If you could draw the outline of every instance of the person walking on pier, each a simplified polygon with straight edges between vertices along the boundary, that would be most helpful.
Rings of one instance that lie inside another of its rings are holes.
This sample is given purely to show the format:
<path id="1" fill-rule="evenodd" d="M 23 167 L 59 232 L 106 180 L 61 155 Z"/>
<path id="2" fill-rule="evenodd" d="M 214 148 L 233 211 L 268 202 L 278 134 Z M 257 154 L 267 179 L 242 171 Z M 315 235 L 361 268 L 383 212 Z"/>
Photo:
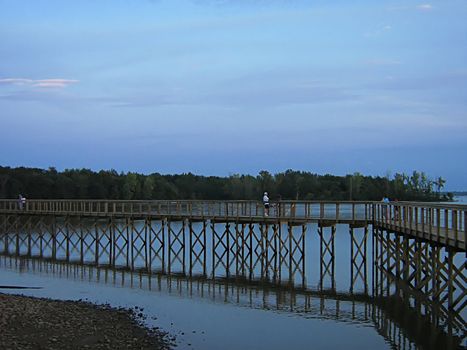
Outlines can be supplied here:
<path id="1" fill-rule="evenodd" d="M 264 210 L 264 214 L 265 216 L 269 216 L 269 200 L 268 193 L 266 192 L 264 192 L 263 199 Z"/>
<path id="2" fill-rule="evenodd" d="M 24 197 L 20 194 L 19 195 L 18 202 L 18 206 L 20 210 L 23 210 L 26 203 L 26 198 Z"/>

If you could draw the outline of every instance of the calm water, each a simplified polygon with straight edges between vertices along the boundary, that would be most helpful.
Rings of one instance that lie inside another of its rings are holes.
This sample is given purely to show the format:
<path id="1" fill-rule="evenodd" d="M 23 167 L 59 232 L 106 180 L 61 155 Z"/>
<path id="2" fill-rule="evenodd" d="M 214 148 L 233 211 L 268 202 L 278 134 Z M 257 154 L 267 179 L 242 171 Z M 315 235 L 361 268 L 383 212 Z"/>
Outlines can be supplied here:
<path id="1" fill-rule="evenodd" d="M 467 204 L 467 196 L 459 196 L 455 197 L 455 202 L 458 204 Z"/>
<path id="2" fill-rule="evenodd" d="M 312 347 L 316 349 L 337 349 L 446 348 L 445 338 L 441 334 L 430 340 L 437 331 L 418 316 L 397 300 L 379 301 L 372 297 L 372 260 L 368 258 L 366 282 L 360 275 L 356 280 L 351 294 L 350 241 L 348 225 L 337 225 L 335 245 L 336 258 L 334 280 L 328 275 L 322 280 L 320 276 L 320 248 L 316 225 L 310 224 L 307 228 L 306 255 L 306 271 L 298 271 L 294 277 L 296 287 L 225 279 L 220 272 L 217 279 L 189 278 L 175 274 L 171 275 L 157 274 L 149 275 L 135 272 L 62 263 L 52 263 L 39 259 L 30 260 L 22 258 L 0 256 L 0 285 L 36 286 L 43 289 L 21 291 L 26 295 L 59 299 L 86 299 L 93 302 L 128 307 L 138 306 L 144 308 L 148 325 L 159 327 L 177 336 L 178 349 L 297 349 Z M 371 257 L 371 233 L 368 240 L 368 256 Z M 363 230 L 358 228 L 357 235 L 363 235 Z M 467 197 L 460 198 L 467 203 Z M 319 289 L 321 281 L 324 289 Z"/>

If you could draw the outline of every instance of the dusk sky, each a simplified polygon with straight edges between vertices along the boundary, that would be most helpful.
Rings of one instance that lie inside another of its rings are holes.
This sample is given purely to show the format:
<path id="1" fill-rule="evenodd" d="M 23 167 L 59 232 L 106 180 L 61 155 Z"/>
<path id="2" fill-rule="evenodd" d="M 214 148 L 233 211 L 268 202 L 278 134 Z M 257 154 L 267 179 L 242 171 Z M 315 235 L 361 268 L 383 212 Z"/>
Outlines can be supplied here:
<path id="1" fill-rule="evenodd" d="M 288 169 L 343 175 L 357 171 L 370 176 L 399 172 L 425 171 L 431 178 L 445 177 L 448 190 L 467 190 L 467 0 L 448 0 L 424 2 L 405 0 L 398 1 L 202 0 L 79 0 L 0 0 L 0 166 L 110 169 L 124 171 L 172 173 L 191 172 L 205 175 L 256 174 L 263 169 L 274 173 Z"/>

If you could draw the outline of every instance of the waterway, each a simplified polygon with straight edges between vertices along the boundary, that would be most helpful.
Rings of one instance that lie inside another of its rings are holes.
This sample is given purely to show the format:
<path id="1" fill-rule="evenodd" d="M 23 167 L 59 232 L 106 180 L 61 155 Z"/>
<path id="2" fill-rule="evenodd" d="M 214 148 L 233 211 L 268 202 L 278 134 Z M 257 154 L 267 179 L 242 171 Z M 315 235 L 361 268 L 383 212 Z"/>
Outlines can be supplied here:
<path id="1" fill-rule="evenodd" d="M 454 201 L 458 204 L 467 204 L 467 196 L 458 196 L 454 198 Z"/>
<path id="2" fill-rule="evenodd" d="M 367 271 L 365 277 L 359 276 L 354 280 L 351 274 L 350 261 L 351 254 L 349 229 L 347 225 L 337 225 L 335 244 L 335 269 L 333 278 L 328 274 L 323 280 L 320 269 L 320 248 L 317 224 L 308 224 L 307 229 L 306 254 L 306 269 L 296 273 L 292 284 L 248 280 L 222 275 L 192 278 L 175 271 L 171 274 L 155 272 L 151 274 L 117 268 L 99 267 L 64 262 L 59 263 L 37 258 L 31 259 L 12 256 L 0 256 L 0 285 L 34 286 L 41 288 L 20 291 L 25 295 L 66 300 L 84 299 L 96 303 L 106 303 L 121 307 L 143 307 L 148 325 L 162 328 L 177 337 L 177 349 L 299 349 L 311 347 L 315 349 L 399 349 L 455 348 L 455 341 L 447 340 L 439 329 L 429 324 L 412 309 L 406 312 L 397 300 L 378 301 L 371 289 L 374 284 L 371 258 L 367 262 Z M 372 256 L 372 247 L 370 233 L 367 256 Z M 357 229 L 357 235 L 364 235 L 363 229 Z M 467 202 L 467 197 L 462 197 L 460 201 Z"/>

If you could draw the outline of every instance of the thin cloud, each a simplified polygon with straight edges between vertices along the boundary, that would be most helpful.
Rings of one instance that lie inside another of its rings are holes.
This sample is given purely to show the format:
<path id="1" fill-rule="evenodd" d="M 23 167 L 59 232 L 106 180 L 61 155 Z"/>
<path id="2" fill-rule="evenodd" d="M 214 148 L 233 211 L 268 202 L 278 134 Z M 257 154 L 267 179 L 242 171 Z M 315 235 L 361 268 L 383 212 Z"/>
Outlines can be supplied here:
<path id="1" fill-rule="evenodd" d="M 421 4 L 417 6 L 417 9 L 421 11 L 431 11 L 433 8 L 434 7 L 430 4 Z"/>
<path id="2" fill-rule="evenodd" d="M 426 12 L 430 11 L 434 9 L 434 6 L 428 3 L 424 3 L 426 4 L 420 4 L 416 6 L 393 6 L 386 8 L 386 10 L 391 11 L 413 11 L 414 9 L 420 11 L 426 11 Z"/>
<path id="3" fill-rule="evenodd" d="M 78 80 L 70 79 L 38 79 L 14 78 L 5 78 L 0 80 L 0 85 L 11 85 L 28 86 L 40 88 L 65 88 L 68 86 L 79 82 Z"/>
<path id="4" fill-rule="evenodd" d="M 31 79 L 15 78 L 6 78 L 4 79 L 0 79 L 0 84 L 7 85 L 24 85 L 31 84 L 32 80 Z"/>
<path id="5" fill-rule="evenodd" d="M 45 79 L 43 80 L 38 80 L 34 81 L 33 86 L 40 87 L 64 88 L 72 84 L 74 84 L 78 82 L 78 80 L 68 79 Z"/>
<path id="6" fill-rule="evenodd" d="M 368 65 L 383 66 L 394 65 L 398 65 L 402 64 L 402 62 L 398 60 L 386 59 L 372 59 L 374 60 L 369 60 L 365 62 Z"/>
<path id="7" fill-rule="evenodd" d="M 369 32 L 367 32 L 363 35 L 366 37 L 377 37 L 392 30 L 392 26 L 390 25 L 386 25 L 376 30 Z"/>
<path id="8" fill-rule="evenodd" d="M 467 76 L 467 71 L 457 71 L 449 73 L 427 76 L 395 78 L 393 77 L 377 84 L 370 85 L 371 88 L 381 89 L 404 90 L 424 90 L 435 89 L 433 90 L 450 89 L 465 94 L 466 88 L 465 83 Z"/>
<path id="9" fill-rule="evenodd" d="M 120 108 L 145 107 L 152 106 L 175 105 L 181 106 L 192 105 L 203 105 L 233 107 L 263 107 L 293 105 L 326 103 L 340 101 L 354 100 L 359 97 L 342 88 L 329 86 L 323 86 L 311 84 L 286 84 L 283 86 L 279 84 L 271 84 L 271 86 L 252 87 L 254 86 L 221 86 L 215 91 L 211 89 L 193 94 L 183 95 L 169 95 L 157 94 L 153 95 L 124 97 L 120 100 L 110 101 L 104 101 L 104 103 L 109 103 L 111 107 Z"/>

